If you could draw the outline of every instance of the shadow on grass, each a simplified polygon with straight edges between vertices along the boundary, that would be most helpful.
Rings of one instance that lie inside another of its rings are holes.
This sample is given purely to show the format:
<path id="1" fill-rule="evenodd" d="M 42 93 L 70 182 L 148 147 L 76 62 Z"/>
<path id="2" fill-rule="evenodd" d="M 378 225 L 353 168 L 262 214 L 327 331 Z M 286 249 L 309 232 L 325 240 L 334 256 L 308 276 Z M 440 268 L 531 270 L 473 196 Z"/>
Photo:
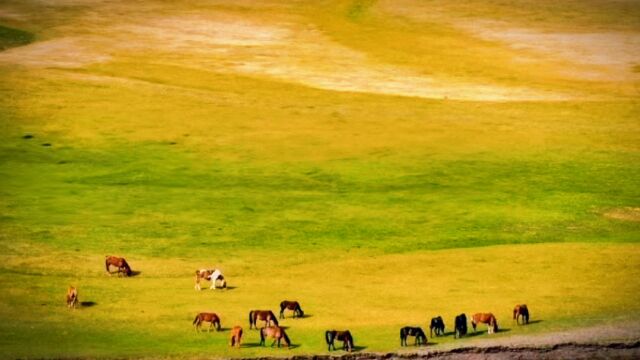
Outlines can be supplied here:
<path id="1" fill-rule="evenodd" d="M 141 274 L 141 271 L 134 271 L 132 270 L 130 275 L 128 276 L 131 277 L 135 277 Z"/>
<path id="2" fill-rule="evenodd" d="M 270 342 L 267 341 L 267 345 L 263 346 L 258 343 L 246 343 L 241 345 L 241 348 L 263 348 L 267 349 L 270 348 L 274 349 L 278 349 L 277 345 L 277 343 L 273 344 L 273 346 L 271 346 Z M 294 349 L 299 347 L 302 345 L 296 344 L 292 344 L 288 347 L 281 344 L 280 348 L 279 349 Z"/>
<path id="3" fill-rule="evenodd" d="M 497 333 L 499 333 L 508 332 L 512 330 L 509 328 L 499 328 L 496 332 Z"/>
<path id="4" fill-rule="evenodd" d="M 217 331 L 220 332 L 226 332 L 231 330 L 233 328 L 226 327 L 222 327 Z"/>
<path id="5" fill-rule="evenodd" d="M 81 307 L 92 307 L 96 305 L 97 305 L 97 303 L 93 301 L 81 301 L 80 304 Z"/>
<path id="6" fill-rule="evenodd" d="M 522 325 L 521 326 L 531 325 L 539 323 L 545 321 L 543 320 L 530 320 L 528 324 Z"/>
<path id="7" fill-rule="evenodd" d="M 364 350 L 368 348 L 365 346 L 355 346 L 354 344 L 353 351 L 354 352 L 359 352 Z"/>

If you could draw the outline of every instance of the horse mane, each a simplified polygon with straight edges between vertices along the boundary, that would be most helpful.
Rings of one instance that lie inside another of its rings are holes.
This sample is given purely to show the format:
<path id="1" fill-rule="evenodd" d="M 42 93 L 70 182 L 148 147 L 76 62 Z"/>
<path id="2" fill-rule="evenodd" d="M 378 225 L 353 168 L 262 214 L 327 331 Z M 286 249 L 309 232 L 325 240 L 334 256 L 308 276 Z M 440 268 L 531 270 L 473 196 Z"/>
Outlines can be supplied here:
<path id="1" fill-rule="evenodd" d="M 285 331 L 283 330 L 285 329 L 280 328 L 282 333 L 282 335 L 286 343 L 287 347 L 290 347 L 291 343 L 289 338 Z"/>
<path id="2" fill-rule="evenodd" d="M 127 270 L 127 274 L 130 275 L 132 271 L 129 265 L 125 259 L 123 257 L 122 259 L 123 265 L 126 269 Z"/>
<path id="3" fill-rule="evenodd" d="M 349 330 L 348 329 L 345 333 L 347 339 L 345 340 L 348 342 L 350 351 L 353 350 L 354 345 L 353 342 L 353 338 Z"/>

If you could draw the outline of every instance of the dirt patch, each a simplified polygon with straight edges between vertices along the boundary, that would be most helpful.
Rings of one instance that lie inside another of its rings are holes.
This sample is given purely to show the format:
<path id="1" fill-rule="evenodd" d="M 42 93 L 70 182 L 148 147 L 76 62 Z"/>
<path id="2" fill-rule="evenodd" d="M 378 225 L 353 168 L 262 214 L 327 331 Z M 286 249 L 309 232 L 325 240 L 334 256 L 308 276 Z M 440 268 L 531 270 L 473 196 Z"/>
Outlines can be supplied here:
<path id="1" fill-rule="evenodd" d="M 581 67 L 564 71 L 565 75 L 570 75 L 588 80 L 613 80 L 618 81 L 629 80 L 630 75 L 634 80 L 640 79 L 638 75 L 634 74 L 633 67 L 640 59 L 640 34 L 624 32 L 600 32 L 578 33 L 542 31 L 534 29 L 515 27 L 509 24 L 487 20 L 477 20 L 470 22 L 460 22 L 458 26 L 483 39 L 503 42 L 510 47 L 516 50 L 529 52 L 543 60 L 556 60 L 565 61 Z"/>
<path id="2" fill-rule="evenodd" d="M 0 63 L 18 64 L 23 66 L 42 67 L 78 68 L 90 63 L 103 62 L 110 60 L 110 56 L 93 50 L 87 45 L 89 41 L 87 39 L 67 37 L 46 41 L 38 42 L 10 49 L 0 53 Z"/>
<path id="3" fill-rule="evenodd" d="M 603 214 L 605 217 L 613 219 L 620 220 L 636 222 L 640 222 L 640 207 L 625 207 L 623 208 L 613 209 Z"/>

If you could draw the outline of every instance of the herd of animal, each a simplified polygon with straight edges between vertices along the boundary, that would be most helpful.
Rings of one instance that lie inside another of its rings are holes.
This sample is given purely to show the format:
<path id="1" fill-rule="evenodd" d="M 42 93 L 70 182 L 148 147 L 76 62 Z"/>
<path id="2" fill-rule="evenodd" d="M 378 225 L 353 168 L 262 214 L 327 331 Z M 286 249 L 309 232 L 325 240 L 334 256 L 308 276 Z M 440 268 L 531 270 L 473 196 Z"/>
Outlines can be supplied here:
<path id="1" fill-rule="evenodd" d="M 250 310 L 249 315 L 249 329 L 259 330 L 260 338 L 260 345 L 265 346 L 265 341 L 269 338 L 273 339 L 272 348 L 276 343 L 279 348 L 282 341 L 286 347 L 291 347 L 291 342 L 283 327 L 279 326 L 278 319 L 271 310 Z M 225 289 L 227 285 L 226 280 L 219 269 L 200 269 L 195 272 L 195 290 L 201 290 L 200 284 L 202 280 L 212 281 L 210 289 Z M 324 335 L 329 351 L 336 350 L 334 342 L 337 340 L 343 343 L 342 349 L 350 352 L 354 350 L 354 341 L 350 330 L 327 330 Z M 408 346 L 407 340 L 409 336 L 414 337 L 416 346 L 427 345 L 427 336 L 421 327 L 406 326 L 400 329 L 400 338 L 401 346 Z M 204 322 L 209 323 L 208 332 L 212 329 L 218 331 L 222 330 L 220 317 L 216 313 L 210 312 L 202 312 L 197 314 L 192 324 L 196 331 L 200 331 Z M 111 276 L 110 267 L 117 267 L 117 275 L 131 276 L 133 273 L 130 266 L 124 258 L 113 256 L 105 256 L 105 266 L 107 273 Z M 489 335 L 498 331 L 498 325 L 495 316 L 491 313 L 475 313 L 471 318 L 471 324 L 474 332 L 476 331 L 478 324 L 487 324 Z M 304 318 L 304 313 L 299 302 L 285 300 L 280 303 L 279 319 L 285 318 L 284 310 L 291 310 L 294 318 Z M 455 339 L 465 336 L 468 331 L 467 325 L 469 321 L 464 313 L 455 317 L 453 334 Z M 526 304 L 518 304 L 513 311 L 513 318 L 518 325 L 529 323 L 529 311 Z M 430 337 L 437 336 L 445 336 L 445 324 L 441 315 L 431 319 L 430 326 Z M 241 326 L 234 326 L 231 331 L 230 346 L 240 348 L 244 331 Z M 78 290 L 71 285 L 67 291 L 66 300 L 68 308 L 76 308 L 78 304 Z M 259 329 L 257 321 L 264 321 L 265 325 Z"/>

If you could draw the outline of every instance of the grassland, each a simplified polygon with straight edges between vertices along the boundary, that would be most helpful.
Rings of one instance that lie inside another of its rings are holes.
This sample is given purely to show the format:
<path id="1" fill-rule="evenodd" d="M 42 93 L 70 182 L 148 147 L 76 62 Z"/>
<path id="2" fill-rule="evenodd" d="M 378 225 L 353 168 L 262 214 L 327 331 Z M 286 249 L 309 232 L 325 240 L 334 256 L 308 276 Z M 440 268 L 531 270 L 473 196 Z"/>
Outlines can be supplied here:
<path id="1" fill-rule="evenodd" d="M 0 80 L 0 354 L 4 358 L 83 357 L 217 357 L 325 353 L 322 332 L 330 328 L 351 328 L 362 351 L 398 350 L 397 328 L 410 323 L 426 327 L 429 317 L 442 314 L 449 329 L 454 314 L 493 311 L 504 329 L 499 337 L 637 320 L 640 266 L 640 153 L 639 60 L 619 62 L 638 50 L 638 4 L 625 1 L 542 1 L 525 13 L 520 1 L 443 3 L 408 1 L 234 2 L 126 2 L 72 1 L 56 3 L 10 1 L 0 4 Z M 275 308 L 282 299 L 299 299 L 309 317 L 283 321 L 296 347 L 282 351 L 257 348 L 258 334 L 249 331 L 244 349 L 228 349 L 228 332 L 196 335 L 190 325 L 196 312 L 210 309 L 220 313 L 224 328 L 245 324 L 249 309 Z M 232 288 L 226 292 L 193 291 L 192 274 L 195 269 L 216 265 L 224 271 Z M 106 254 L 124 255 L 140 275 L 126 279 L 105 276 L 102 263 Z M 528 303 L 537 322 L 527 327 L 512 326 L 509 311 L 520 302 Z M 64 292 L 69 283 L 80 287 L 80 300 L 91 304 L 72 312 L 64 307 Z M 518 39 L 497 36 L 506 28 L 522 34 Z M 448 337 L 429 340 L 440 345 L 454 341 Z M 458 342 L 466 344 L 488 336 L 484 334 Z M 537 36 L 545 47 L 526 44 Z"/>

